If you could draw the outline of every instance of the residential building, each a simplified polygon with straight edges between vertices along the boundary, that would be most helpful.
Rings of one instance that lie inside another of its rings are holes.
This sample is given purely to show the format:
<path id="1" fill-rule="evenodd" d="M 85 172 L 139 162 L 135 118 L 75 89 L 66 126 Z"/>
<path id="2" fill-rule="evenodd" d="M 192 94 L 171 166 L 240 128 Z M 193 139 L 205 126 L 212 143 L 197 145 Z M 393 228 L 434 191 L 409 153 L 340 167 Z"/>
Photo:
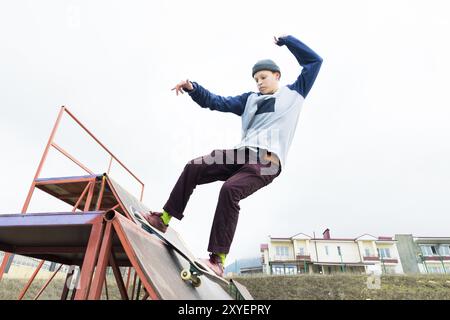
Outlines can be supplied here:
<path id="1" fill-rule="evenodd" d="M 338 272 L 392 274 L 403 273 L 395 240 L 390 237 L 377 237 L 367 234 L 362 235 L 356 238 L 332 238 L 329 229 L 325 229 L 322 238 L 315 238 L 303 233 L 299 233 L 289 238 L 269 237 L 269 243 L 261 245 L 261 249 L 263 265 L 263 272 L 267 274 L 283 274 L 316 273 L 328 274 Z"/>
<path id="2" fill-rule="evenodd" d="M 405 273 L 433 273 L 450 274 L 450 237 L 420 237 L 409 234 L 398 234 L 394 236 L 396 238 L 402 265 Z"/>

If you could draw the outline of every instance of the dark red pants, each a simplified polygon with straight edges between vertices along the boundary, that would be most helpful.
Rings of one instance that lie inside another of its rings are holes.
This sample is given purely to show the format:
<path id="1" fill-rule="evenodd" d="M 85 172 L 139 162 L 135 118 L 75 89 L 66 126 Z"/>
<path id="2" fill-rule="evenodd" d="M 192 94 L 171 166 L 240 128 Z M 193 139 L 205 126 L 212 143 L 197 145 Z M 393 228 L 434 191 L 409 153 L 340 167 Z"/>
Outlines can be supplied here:
<path id="1" fill-rule="evenodd" d="M 220 191 L 209 241 L 208 251 L 216 253 L 228 253 L 235 233 L 240 209 L 239 202 L 259 189 L 271 183 L 281 172 L 281 166 L 263 160 L 254 152 L 248 149 L 242 150 L 230 149 L 232 150 L 215 150 L 209 154 L 192 160 L 187 163 L 172 191 L 168 200 L 163 208 L 171 215 L 179 220 L 183 219 L 183 213 L 191 195 L 196 186 L 217 181 L 225 181 Z"/>

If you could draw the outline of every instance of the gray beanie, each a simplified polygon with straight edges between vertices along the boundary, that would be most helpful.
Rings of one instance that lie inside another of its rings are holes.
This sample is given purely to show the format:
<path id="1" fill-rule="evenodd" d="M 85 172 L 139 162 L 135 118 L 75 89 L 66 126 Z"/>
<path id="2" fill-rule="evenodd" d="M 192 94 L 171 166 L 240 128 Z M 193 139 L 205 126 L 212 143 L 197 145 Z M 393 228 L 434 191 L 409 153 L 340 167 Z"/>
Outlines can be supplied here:
<path id="1" fill-rule="evenodd" d="M 258 72 L 262 70 L 267 70 L 275 72 L 279 72 L 281 74 L 280 68 L 278 66 L 275 62 L 269 59 L 259 60 L 253 67 L 252 72 L 252 77 Z"/>

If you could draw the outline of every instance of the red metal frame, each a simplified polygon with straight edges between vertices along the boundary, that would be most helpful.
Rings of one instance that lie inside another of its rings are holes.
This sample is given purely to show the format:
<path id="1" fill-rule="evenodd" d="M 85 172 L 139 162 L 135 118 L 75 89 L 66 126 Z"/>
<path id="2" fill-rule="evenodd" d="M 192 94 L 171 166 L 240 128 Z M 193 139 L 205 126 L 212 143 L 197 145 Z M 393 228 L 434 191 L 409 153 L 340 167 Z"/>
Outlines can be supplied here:
<path id="1" fill-rule="evenodd" d="M 95 274 L 94 280 L 92 282 L 92 289 L 90 290 L 89 299 L 97 300 L 100 299 L 103 282 L 106 277 L 105 277 L 112 245 L 112 225 L 109 221 L 106 225 L 104 234 L 103 241 L 100 251 L 97 266 L 97 270 Z"/>
<path id="2" fill-rule="evenodd" d="M 61 147 L 54 142 L 50 145 L 60 152 L 65 156 L 71 160 L 80 167 L 88 173 L 91 174 L 95 174 L 85 166 L 74 157 L 71 155 Z"/>
<path id="3" fill-rule="evenodd" d="M 92 182 L 89 182 L 86 186 L 79 198 L 74 206 L 72 210 L 72 212 L 75 212 L 79 205 L 86 193 L 87 193 L 88 189 L 90 189 L 90 184 L 91 186 Z"/>
<path id="4" fill-rule="evenodd" d="M 61 295 L 61 300 L 67 300 L 68 294 L 70 289 L 69 288 L 68 284 L 69 280 L 71 280 L 75 272 L 75 266 L 72 266 L 70 267 L 64 282 L 63 291 Z"/>
<path id="5" fill-rule="evenodd" d="M 114 252 L 112 250 L 110 257 L 110 264 L 114 274 L 121 296 L 122 300 L 126 300 L 130 299 L 128 297 L 127 290 L 123 281 L 122 275 L 121 275 L 119 267 L 118 267 Z"/>
<path id="6" fill-rule="evenodd" d="M 102 238 L 104 229 L 104 225 L 102 219 L 99 222 L 93 225 L 83 264 L 81 268 L 80 281 L 80 287 L 77 291 L 75 298 L 77 300 L 86 300 L 89 292 L 95 267 L 97 261 L 98 255 L 102 241 Z"/>
<path id="7" fill-rule="evenodd" d="M 26 214 L 32 198 L 36 186 L 55 183 L 83 182 L 84 181 L 88 182 L 82 194 L 73 208 L 73 213 L 86 195 L 86 203 L 85 201 L 84 211 L 88 211 L 91 205 L 94 195 L 96 181 L 94 177 L 68 179 L 63 181 L 55 180 L 38 181 L 39 178 L 46 161 L 51 148 L 55 149 L 64 156 L 68 158 L 89 174 L 94 175 L 92 171 L 54 141 L 57 132 L 61 123 L 62 117 L 66 114 L 74 121 L 110 156 L 107 171 L 109 173 L 114 160 L 133 177 L 141 186 L 140 200 L 142 201 L 144 192 L 144 183 L 128 168 L 84 125 L 63 105 L 59 111 L 33 179 L 21 211 L 22 214 Z M 93 224 L 90 238 L 80 276 L 81 287 L 73 292 L 72 299 L 86 299 L 90 293 L 90 288 L 93 274 L 104 238 L 105 223 L 100 219 L 97 223 Z M 111 249 L 105 248 L 102 254 L 106 254 L 109 251 L 107 259 L 101 254 L 101 266 L 107 266 L 109 261 L 113 268 L 120 291 L 123 298 L 127 298 L 127 292 L 122 278 L 118 279 L 117 272 L 120 276 L 120 272 L 115 262 Z M 23 298 L 45 261 L 42 260 L 25 286 L 19 296 L 19 300 Z M 8 261 L 12 255 L 6 251 L 0 267 L 0 282 L 5 271 Z M 95 205 L 95 211 L 100 208 L 105 185 L 105 177 L 103 177 L 102 183 L 97 201 Z M 98 290 L 104 282 L 100 280 L 95 281 L 95 288 L 94 292 L 91 296 L 98 298 Z M 55 272 L 51 279 L 47 282 L 38 294 L 36 300 L 57 273 Z M 61 298 L 67 299 L 68 291 L 65 285 Z M 156 293 L 148 295 L 157 299 Z M 110 230 L 111 227 L 106 226 L 106 230 Z M 118 203 L 113 210 L 120 206 Z M 128 288 L 129 279 L 127 279 L 127 286 Z M 127 276 L 129 277 L 131 269 Z"/>
<path id="8" fill-rule="evenodd" d="M 109 149 L 105 147 L 103 143 L 98 140 L 78 119 L 66 108 L 63 106 L 62 108 L 80 127 L 84 129 L 84 131 L 90 135 L 107 153 L 109 153 L 112 158 L 118 163 L 132 176 L 140 183 L 142 187 L 141 192 L 141 196 L 140 200 L 142 201 L 143 196 L 144 184 L 140 179 L 123 164 L 113 153 L 109 151 Z"/>
<path id="9" fill-rule="evenodd" d="M 99 196 L 96 205 L 95 209 L 96 211 L 99 210 L 103 196 L 106 180 L 106 176 L 103 176 L 102 179 L 101 188 L 100 186 Z"/>
<path id="10" fill-rule="evenodd" d="M 121 223 L 122 220 L 129 220 L 123 216 L 119 214 L 115 214 L 113 218 L 110 221 L 114 228 L 114 230 L 120 241 L 127 255 L 133 266 L 135 266 L 135 275 L 131 299 L 133 300 L 134 296 L 134 292 L 136 280 L 137 275 L 140 281 L 144 286 L 149 296 L 152 300 L 156 300 L 160 299 L 152 284 L 146 279 L 144 272 L 141 268 L 139 262 L 137 258 L 133 252 L 131 244 L 129 243 L 124 231 Z M 136 300 L 140 299 L 139 298 L 139 294 L 137 294 Z"/>
<path id="11" fill-rule="evenodd" d="M 40 290 L 34 299 L 35 300 L 37 300 L 50 283 L 56 275 L 59 272 L 63 265 L 61 264 L 58 268 L 48 280 Z"/>
<path id="12" fill-rule="evenodd" d="M 89 130 L 64 106 L 62 106 L 58 114 L 56 121 L 52 130 L 46 146 L 30 188 L 25 201 L 24 205 L 22 209 L 22 213 L 26 213 L 34 190 L 36 185 L 36 181 L 39 177 L 44 165 L 51 147 L 55 148 L 57 150 L 76 164 L 80 166 L 84 170 L 91 174 L 93 174 L 91 170 L 90 170 L 80 162 L 73 156 L 61 147 L 55 143 L 54 139 L 59 127 L 61 121 L 64 114 L 66 114 L 72 118 L 88 135 L 110 155 L 110 160 L 108 168 L 109 173 L 113 159 L 122 166 L 141 186 L 141 191 L 140 200 L 142 201 L 143 197 L 144 187 L 144 183 L 127 167 L 107 148 L 105 146 L 94 134 Z"/>
<path id="13" fill-rule="evenodd" d="M 31 285 L 41 268 L 45 261 L 43 260 L 42 259 L 38 266 L 35 270 L 33 274 L 30 278 L 28 282 L 24 288 L 19 295 L 18 300 L 21 300 L 25 295 L 27 291 Z"/>

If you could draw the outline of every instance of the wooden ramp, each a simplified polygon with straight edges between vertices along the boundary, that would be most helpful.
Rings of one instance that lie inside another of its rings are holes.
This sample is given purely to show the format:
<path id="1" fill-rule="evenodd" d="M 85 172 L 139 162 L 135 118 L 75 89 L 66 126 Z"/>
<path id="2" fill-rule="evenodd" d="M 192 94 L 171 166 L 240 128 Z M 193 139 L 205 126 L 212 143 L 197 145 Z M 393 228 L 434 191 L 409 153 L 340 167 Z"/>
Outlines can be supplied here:
<path id="1" fill-rule="evenodd" d="M 143 204 L 129 194 L 105 174 L 76 177 L 36 179 L 36 187 L 73 206 L 74 212 L 0 215 L 0 250 L 72 266 L 79 266 L 81 270 L 79 286 L 74 289 L 73 298 L 78 299 L 99 299 L 104 286 L 107 268 L 112 268 L 122 299 L 130 299 L 130 282 L 137 283 L 124 276 L 123 267 L 129 267 L 135 270 L 139 287 L 140 283 L 145 293 L 144 299 L 184 299 L 189 300 L 206 299 L 210 300 L 251 299 L 248 291 L 239 284 L 230 283 L 229 289 L 203 276 L 202 285 L 196 288 L 189 282 L 183 281 L 180 276 L 181 270 L 189 267 L 189 262 L 173 250 L 161 239 L 143 229 L 130 219 L 130 212 L 123 200 L 125 193 L 128 204 L 131 198 L 135 207 L 146 208 Z M 67 288 L 64 288 L 61 298 L 67 298 Z M 82 212 L 75 212 L 76 208 Z"/>

